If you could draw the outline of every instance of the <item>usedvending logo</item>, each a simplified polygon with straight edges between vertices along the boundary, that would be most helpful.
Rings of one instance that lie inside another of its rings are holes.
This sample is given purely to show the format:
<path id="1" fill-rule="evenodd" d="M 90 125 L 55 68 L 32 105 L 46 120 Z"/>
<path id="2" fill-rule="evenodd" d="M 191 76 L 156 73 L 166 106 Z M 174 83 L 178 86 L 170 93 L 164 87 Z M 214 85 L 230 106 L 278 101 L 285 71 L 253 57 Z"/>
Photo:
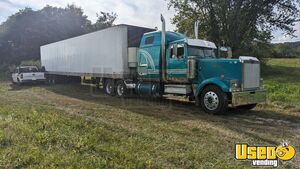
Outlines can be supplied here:
<path id="1" fill-rule="evenodd" d="M 284 141 L 281 145 L 277 146 L 250 146 L 247 144 L 236 144 L 235 147 L 235 159 L 238 160 L 248 160 L 252 161 L 252 166 L 269 167 L 278 167 L 279 160 L 284 161 L 288 161 L 293 159 L 296 154 L 295 148 L 292 146 L 286 141 Z"/>

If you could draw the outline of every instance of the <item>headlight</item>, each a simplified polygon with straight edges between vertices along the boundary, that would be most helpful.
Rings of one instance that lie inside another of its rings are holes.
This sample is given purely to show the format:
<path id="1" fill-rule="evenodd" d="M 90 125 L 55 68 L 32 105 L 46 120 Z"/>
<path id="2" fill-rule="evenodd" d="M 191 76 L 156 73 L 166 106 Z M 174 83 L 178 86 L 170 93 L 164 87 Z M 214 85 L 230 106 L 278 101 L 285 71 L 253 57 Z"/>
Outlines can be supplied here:
<path id="1" fill-rule="evenodd" d="M 240 91 L 240 86 L 237 80 L 230 80 L 230 85 L 231 91 Z"/>

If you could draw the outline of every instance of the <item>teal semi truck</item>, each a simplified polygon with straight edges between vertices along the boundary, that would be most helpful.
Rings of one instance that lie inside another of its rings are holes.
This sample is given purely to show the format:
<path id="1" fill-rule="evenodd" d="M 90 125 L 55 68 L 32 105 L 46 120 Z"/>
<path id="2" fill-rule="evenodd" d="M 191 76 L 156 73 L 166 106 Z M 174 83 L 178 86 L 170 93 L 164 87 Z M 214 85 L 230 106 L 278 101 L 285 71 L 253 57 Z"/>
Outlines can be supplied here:
<path id="1" fill-rule="evenodd" d="M 164 18 L 161 15 L 162 25 L 162 30 L 158 31 L 151 29 L 127 25 L 121 25 L 47 45 L 41 47 L 41 62 L 47 73 L 47 77 L 50 82 L 54 82 L 61 77 L 91 77 L 98 86 L 102 82 L 105 93 L 112 96 L 121 97 L 125 97 L 130 93 L 152 97 L 160 97 L 164 95 L 170 95 L 183 96 L 194 102 L 206 112 L 212 114 L 220 114 L 225 112 L 229 106 L 246 109 L 253 109 L 258 103 L 265 102 L 266 98 L 265 92 L 260 74 L 260 62 L 256 57 L 242 56 L 235 59 L 225 58 L 221 58 L 219 54 L 221 48 L 216 46 L 213 42 L 197 39 L 197 23 L 195 27 L 195 31 L 196 39 L 189 38 L 182 34 L 175 32 L 166 31 Z"/>

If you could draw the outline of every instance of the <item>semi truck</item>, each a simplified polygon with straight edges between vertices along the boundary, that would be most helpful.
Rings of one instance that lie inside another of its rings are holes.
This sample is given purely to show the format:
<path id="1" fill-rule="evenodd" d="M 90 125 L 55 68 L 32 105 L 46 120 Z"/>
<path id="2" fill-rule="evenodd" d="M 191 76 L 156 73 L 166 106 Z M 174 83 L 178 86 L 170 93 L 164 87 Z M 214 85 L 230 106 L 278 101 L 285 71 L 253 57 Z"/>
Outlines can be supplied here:
<path id="1" fill-rule="evenodd" d="M 197 24 L 195 26 L 195 30 L 196 38 L 190 38 L 180 33 L 168 31 L 166 31 L 165 20 L 161 15 L 162 27 L 161 31 L 152 29 L 128 25 L 118 25 L 102 30 L 47 45 L 41 47 L 41 63 L 46 72 L 47 77 L 49 81 L 53 82 L 62 77 L 91 77 L 98 84 L 102 83 L 104 91 L 107 95 L 124 98 L 133 92 L 137 95 L 141 95 L 151 97 L 160 97 L 166 95 L 184 96 L 210 114 L 220 114 L 225 113 L 228 107 L 247 109 L 252 109 L 259 103 L 265 102 L 266 95 L 260 73 L 260 62 L 256 57 L 240 56 L 234 59 L 230 58 L 223 58 L 218 56 L 218 50 L 222 47 L 217 47 L 215 43 L 197 38 L 198 33 Z"/>

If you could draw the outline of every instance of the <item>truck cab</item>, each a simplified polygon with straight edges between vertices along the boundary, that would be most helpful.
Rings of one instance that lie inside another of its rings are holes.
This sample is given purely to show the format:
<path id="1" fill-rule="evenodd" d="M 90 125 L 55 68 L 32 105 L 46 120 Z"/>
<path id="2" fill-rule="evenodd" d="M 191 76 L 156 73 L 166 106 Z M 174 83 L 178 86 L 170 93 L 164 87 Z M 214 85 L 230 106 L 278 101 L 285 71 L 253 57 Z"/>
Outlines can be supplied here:
<path id="1" fill-rule="evenodd" d="M 262 80 L 260 76 L 260 63 L 258 59 L 254 57 L 249 57 L 241 56 L 235 59 L 221 58 L 218 54 L 218 48 L 214 43 L 204 40 L 189 38 L 182 34 L 173 32 L 156 31 L 145 34 L 142 39 L 137 58 L 137 69 L 139 82 L 136 90 L 139 93 L 151 93 L 154 95 L 162 94 L 160 95 L 169 94 L 180 95 L 188 97 L 190 101 L 195 101 L 206 113 L 217 114 L 224 113 L 229 106 L 247 109 L 251 109 L 255 107 L 257 103 L 264 102 L 266 98 Z"/>

